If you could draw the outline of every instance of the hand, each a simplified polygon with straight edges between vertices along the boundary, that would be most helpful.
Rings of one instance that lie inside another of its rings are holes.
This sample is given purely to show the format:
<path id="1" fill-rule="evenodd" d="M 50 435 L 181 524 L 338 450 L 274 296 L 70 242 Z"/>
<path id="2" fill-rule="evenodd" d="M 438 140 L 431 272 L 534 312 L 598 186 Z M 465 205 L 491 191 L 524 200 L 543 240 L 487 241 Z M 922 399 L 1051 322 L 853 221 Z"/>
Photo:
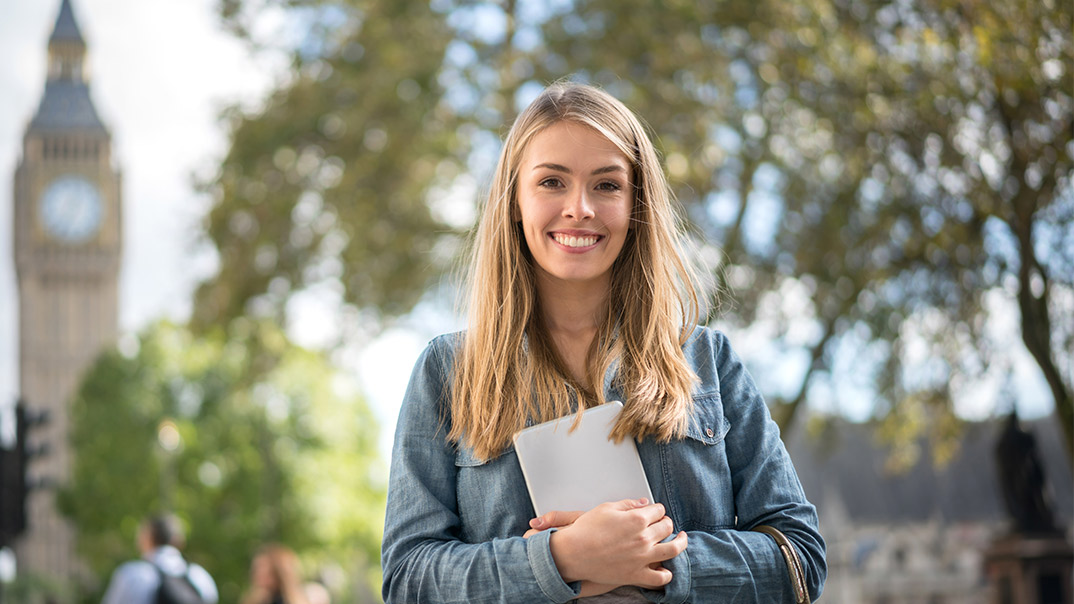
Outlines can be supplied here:
<path id="1" fill-rule="evenodd" d="M 581 516 L 583 512 L 579 511 L 570 511 L 566 512 L 558 511 L 552 511 L 533 519 L 529 523 L 530 529 L 524 533 L 523 537 L 528 538 L 542 530 L 546 530 L 552 528 L 561 528 L 574 523 L 577 518 Z"/>
<path id="2" fill-rule="evenodd" d="M 573 522 L 562 527 L 551 536 L 550 545 L 553 557 L 563 579 L 568 582 L 581 580 L 607 585 L 634 585 L 655 589 L 671 582 L 672 574 L 659 563 L 677 556 L 686 548 L 687 540 L 686 533 L 682 532 L 668 543 L 660 543 L 673 533 L 673 524 L 661 504 L 648 505 L 644 500 L 624 500 L 600 505 L 587 512 L 573 517 Z M 544 522 L 558 522 L 571 518 L 574 513 L 552 513 L 558 515 L 536 519 L 544 529 Z"/>
<path id="3" fill-rule="evenodd" d="M 552 528 L 561 528 L 574 523 L 584 512 L 579 511 L 552 511 L 529 521 L 530 530 L 527 530 L 523 537 L 528 538 L 540 531 Z M 634 507 L 644 507 L 648 502 L 643 498 L 638 500 L 623 500 Z"/>
<path id="4" fill-rule="evenodd" d="M 523 538 L 529 538 L 543 530 L 571 525 L 584 512 L 578 511 L 563 512 L 559 511 L 552 511 L 533 519 L 529 523 L 531 528 L 524 533 Z M 600 595 L 616 589 L 618 585 L 601 584 L 590 581 L 581 581 L 579 597 L 588 597 Z"/>

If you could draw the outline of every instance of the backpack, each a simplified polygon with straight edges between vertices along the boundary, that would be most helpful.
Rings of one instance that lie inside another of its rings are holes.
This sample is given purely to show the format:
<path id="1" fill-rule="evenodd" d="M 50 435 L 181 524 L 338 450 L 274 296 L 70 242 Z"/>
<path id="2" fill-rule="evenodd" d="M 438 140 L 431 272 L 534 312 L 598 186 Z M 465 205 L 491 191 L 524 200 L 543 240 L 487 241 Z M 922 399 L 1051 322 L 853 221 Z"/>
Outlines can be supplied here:
<path id="1" fill-rule="evenodd" d="M 160 578 L 160 585 L 157 591 L 155 604 L 205 604 L 205 600 L 189 579 L 189 565 L 183 575 L 171 575 L 164 572 L 161 568 L 154 565 Z"/>

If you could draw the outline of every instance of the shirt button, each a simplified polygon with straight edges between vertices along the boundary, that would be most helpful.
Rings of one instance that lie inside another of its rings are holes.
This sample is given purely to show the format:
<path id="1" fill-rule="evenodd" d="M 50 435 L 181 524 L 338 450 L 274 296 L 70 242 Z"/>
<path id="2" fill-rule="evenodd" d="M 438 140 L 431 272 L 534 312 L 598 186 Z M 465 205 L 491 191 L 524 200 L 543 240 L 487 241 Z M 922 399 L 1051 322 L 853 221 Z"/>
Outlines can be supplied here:
<path id="1" fill-rule="evenodd" d="M 712 437 L 714 436 L 714 432 L 711 428 L 707 428 L 706 431 L 706 435 L 711 438 Z"/>

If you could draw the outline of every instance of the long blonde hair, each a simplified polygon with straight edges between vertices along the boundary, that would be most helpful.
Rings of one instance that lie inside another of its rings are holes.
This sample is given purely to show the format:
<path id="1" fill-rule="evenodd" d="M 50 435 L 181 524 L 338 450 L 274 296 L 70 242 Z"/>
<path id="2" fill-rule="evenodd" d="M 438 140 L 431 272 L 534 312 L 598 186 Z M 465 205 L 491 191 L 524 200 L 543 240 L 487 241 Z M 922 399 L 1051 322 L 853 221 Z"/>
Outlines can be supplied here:
<path id="1" fill-rule="evenodd" d="M 260 548 L 254 559 L 254 564 L 268 564 L 266 571 L 269 584 L 257 583 L 252 575 L 251 586 L 242 599 L 240 604 L 271 604 L 274 594 L 279 594 L 286 604 L 309 604 L 303 586 L 300 563 L 295 553 L 284 545 L 270 544 Z"/>
<path id="2" fill-rule="evenodd" d="M 681 347 L 697 323 L 699 306 L 693 273 L 676 248 L 680 231 L 669 188 L 651 140 L 634 114 L 613 96 L 591 86 L 561 82 L 548 87 L 516 119 L 504 143 L 476 235 L 469 273 L 469 328 L 455 362 L 451 396 L 449 440 L 469 446 L 479 459 L 493 458 L 509 445 L 512 435 L 529 421 L 547 421 L 604 401 L 604 374 L 617 359 L 616 385 L 623 395 L 624 410 L 612 435 L 616 438 L 652 436 L 663 442 L 684 435 L 692 405 L 691 390 L 697 378 L 685 360 Z M 586 368 L 587 386 L 570 377 L 543 323 L 538 300 L 534 265 L 519 224 L 512 218 L 512 206 L 517 203 L 517 176 L 522 155 L 535 134 L 563 120 L 591 127 L 617 146 L 631 162 L 634 197 L 630 228 L 620 254 L 614 262 L 606 310 L 587 355 Z"/>

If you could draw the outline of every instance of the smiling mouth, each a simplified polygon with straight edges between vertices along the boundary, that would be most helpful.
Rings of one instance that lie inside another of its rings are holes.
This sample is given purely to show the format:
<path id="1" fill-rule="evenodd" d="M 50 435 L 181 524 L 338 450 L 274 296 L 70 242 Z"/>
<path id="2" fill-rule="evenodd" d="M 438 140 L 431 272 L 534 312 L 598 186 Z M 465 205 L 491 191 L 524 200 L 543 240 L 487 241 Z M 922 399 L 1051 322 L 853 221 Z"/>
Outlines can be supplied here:
<path id="1" fill-rule="evenodd" d="M 567 247 L 576 248 L 590 247 L 596 244 L 601 237 L 597 235 L 575 236 L 557 233 L 553 233 L 552 237 L 556 242 Z"/>

